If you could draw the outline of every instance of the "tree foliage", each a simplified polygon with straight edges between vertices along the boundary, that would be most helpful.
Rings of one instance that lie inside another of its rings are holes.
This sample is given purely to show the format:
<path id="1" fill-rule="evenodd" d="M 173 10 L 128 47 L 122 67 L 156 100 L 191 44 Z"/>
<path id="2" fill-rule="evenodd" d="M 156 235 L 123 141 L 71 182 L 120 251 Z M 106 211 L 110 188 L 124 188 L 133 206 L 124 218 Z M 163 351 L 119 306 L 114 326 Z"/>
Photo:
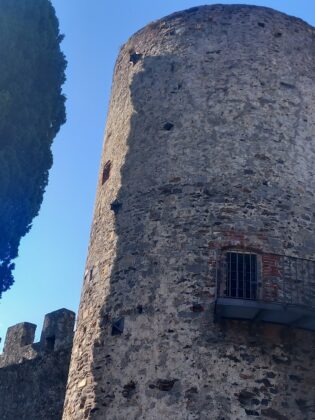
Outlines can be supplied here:
<path id="1" fill-rule="evenodd" d="M 0 295 L 12 285 L 14 264 L 12 261 L 17 257 L 20 240 L 30 229 L 33 218 L 38 214 L 48 180 L 48 172 L 52 164 L 51 144 L 65 119 L 65 98 L 61 91 L 65 78 L 66 59 L 60 49 L 61 38 L 58 21 L 53 7 L 49 0 L 0 0 Z"/>

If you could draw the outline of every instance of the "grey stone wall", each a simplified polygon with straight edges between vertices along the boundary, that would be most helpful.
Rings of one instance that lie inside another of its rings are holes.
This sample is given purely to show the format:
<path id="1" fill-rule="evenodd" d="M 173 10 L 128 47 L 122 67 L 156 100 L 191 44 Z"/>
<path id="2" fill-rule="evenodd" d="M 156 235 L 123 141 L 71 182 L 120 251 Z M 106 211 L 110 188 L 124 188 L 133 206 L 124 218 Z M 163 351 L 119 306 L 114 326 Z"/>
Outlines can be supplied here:
<path id="1" fill-rule="evenodd" d="M 0 416 L 1 420 L 60 420 L 62 417 L 62 412 L 71 353 L 71 348 L 55 352 L 45 355 L 38 356 L 33 359 L 27 360 L 20 364 L 11 365 L 0 369 Z"/>
<path id="2" fill-rule="evenodd" d="M 3 353 L 0 357 L 0 420 L 61 420 L 71 354 L 75 316 L 73 312 L 65 309 L 46 314 L 40 343 L 33 343 L 36 325 L 28 323 L 21 323 L 9 328 L 6 337 Z"/>
<path id="3" fill-rule="evenodd" d="M 315 400 L 314 333 L 274 325 L 235 321 L 214 323 L 214 312 L 216 285 L 214 258 L 222 249 L 249 250 L 266 255 L 277 254 L 314 261 L 314 201 L 315 69 L 314 29 L 302 21 L 266 8 L 216 5 L 196 8 L 175 14 L 149 25 L 137 33 L 123 46 L 116 64 L 88 256 L 65 404 L 64 420 L 99 419 L 202 420 L 243 419 L 257 417 L 283 419 L 315 419 Z"/>

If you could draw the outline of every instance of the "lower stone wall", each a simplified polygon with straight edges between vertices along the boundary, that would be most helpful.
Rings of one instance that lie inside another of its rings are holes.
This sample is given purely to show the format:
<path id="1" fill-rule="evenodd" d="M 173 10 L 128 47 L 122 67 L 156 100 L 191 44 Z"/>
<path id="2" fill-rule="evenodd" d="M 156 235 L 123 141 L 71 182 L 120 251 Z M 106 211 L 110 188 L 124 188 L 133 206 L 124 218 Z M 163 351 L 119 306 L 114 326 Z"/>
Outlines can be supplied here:
<path id="1" fill-rule="evenodd" d="M 71 353 L 71 346 L 70 348 L 57 351 L 37 357 L 31 360 L 26 360 L 22 363 L 8 366 L 0 369 L 0 420 L 60 420 L 62 417 L 62 413 Z"/>
<path id="2" fill-rule="evenodd" d="M 208 398 L 212 396 L 214 419 L 218 420 L 251 419 L 258 418 L 284 420 L 288 419 L 301 420 L 310 420 L 315 418 L 315 366 L 313 360 L 315 348 L 315 336 L 314 332 L 274 324 L 233 320 L 222 320 L 216 325 L 217 331 L 217 338 L 216 342 L 209 343 L 209 363 L 212 374 L 208 381 Z M 194 408 L 197 414 L 200 401 L 200 395 L 199 391 L 189 399 L 190 408 Z"/>

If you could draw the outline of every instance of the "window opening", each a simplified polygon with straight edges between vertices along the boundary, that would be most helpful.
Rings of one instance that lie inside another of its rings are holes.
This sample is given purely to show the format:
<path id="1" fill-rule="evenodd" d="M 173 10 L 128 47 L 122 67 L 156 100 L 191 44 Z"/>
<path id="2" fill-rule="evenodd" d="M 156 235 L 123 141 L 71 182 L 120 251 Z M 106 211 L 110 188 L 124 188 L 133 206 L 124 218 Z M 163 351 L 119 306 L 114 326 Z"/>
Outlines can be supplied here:
<path id="1" fill-rule="evenodd" d="M 257 258 L 256 254 L 232 252 L 228 252 L 226 255 L 226 264 L 227 268 L 226 273 L 226 293 L 227 297 L 246 299 L 257 299 Z"/>
<path id="2" fill-rule="evenodd" d="M 107 183 L 105 182 L 109 179 L 111 167 L 111 161 L 109 161 L 111 160 L 107 161 L 103 169 L 102 180 L 102 184 Z"/>
<path id="3" fill-rule="evenodd" d="M 124 329 L 124 317 L 117 319 L 112 323 L 112 335 L 121 335 L 123 333 Z"/>
<path id="4" fill-rule="evenodd" d="M 49 336 L 51 337 L 46 337 L 46 350 L 51 351 L 53 351 L 55 346 L 55 336 Z"/>

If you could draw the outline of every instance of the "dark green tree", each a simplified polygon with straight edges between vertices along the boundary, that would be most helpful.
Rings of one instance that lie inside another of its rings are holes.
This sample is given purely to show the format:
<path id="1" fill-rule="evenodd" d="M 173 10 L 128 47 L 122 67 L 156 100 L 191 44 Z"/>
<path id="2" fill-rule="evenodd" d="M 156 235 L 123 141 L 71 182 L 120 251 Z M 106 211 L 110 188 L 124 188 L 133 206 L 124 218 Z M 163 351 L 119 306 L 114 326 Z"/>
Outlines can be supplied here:
<path id="1" fill-rule="evenodd" d="M 48 172 L 52 165 L 51 144 L 65 120 L 65 98 L 61 90 L 65 77 L 66 60 L 60 49 L 60 44 L 63 38 L 59 31 L 59 23 L 50 0 L 0 0 L 0 295 L 12 285 L 14 264 L 12 261 L 17 257 L 20 240 L 30 229 L 33 218 L 38 214 L 48 180 Z"/>

